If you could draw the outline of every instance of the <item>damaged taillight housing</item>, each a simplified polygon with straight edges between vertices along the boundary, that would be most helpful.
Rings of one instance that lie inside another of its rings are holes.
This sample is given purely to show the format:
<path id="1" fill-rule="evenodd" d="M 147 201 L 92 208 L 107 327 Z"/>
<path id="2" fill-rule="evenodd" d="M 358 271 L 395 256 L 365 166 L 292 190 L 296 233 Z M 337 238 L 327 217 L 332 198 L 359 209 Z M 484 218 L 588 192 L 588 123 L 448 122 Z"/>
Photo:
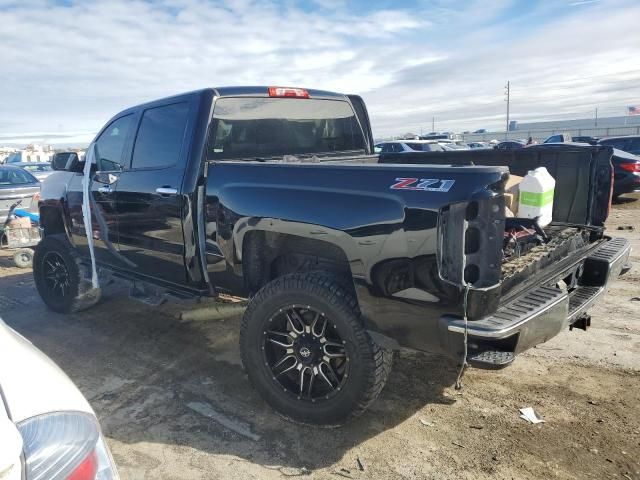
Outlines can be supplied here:
<path id="1" fill-rule="evenodd" d="M 18 424 L 18 429 L 23 439 L 25 460 L 26 480 L 118 480 L 118 474 L 95 417 L 83 412 L 55 412 L 32 417 Z"/>
<path id="2" fill-rule="evenodd" d="M 505 222 L 503 195 L 494 195 L 449 205 L 440 211 L 438 262 L 439 275 L 443 280 L 456 285 L 469 285 L 476 289 L 490 288 L 499 285 L 501 277 L 502 245 Z"/>

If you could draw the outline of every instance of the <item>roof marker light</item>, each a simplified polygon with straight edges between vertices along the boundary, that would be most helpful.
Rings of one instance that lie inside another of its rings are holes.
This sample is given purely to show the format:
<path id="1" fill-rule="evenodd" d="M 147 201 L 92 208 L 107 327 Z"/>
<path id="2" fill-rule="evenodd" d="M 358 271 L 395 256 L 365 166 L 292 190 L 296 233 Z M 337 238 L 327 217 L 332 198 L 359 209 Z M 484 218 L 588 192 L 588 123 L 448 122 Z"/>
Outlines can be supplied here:
<path id="1" fill-rule="evenodd" d="M 269 97 L 286 97 L 305 98 L 309 98 L 309 93 L 305 89 L 290 87 L 268 87 Z"/>

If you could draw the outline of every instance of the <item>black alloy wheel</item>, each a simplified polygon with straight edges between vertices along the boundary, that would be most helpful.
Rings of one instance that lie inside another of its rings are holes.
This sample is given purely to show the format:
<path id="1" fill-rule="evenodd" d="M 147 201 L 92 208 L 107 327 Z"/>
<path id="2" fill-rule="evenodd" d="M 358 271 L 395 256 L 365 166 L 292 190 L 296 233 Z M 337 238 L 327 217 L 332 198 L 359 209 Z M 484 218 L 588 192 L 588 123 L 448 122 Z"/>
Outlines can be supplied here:
<path id="1" fill-rule="evenodd" d="M 36 287 L 43 301 L 51 310 L 61 313 L 67 313 L 76 312 L 91 307 L 99 301 L 101 294 L 101 290 L 92 287 L 89 270 L 80 260 L 79 254 L 64 235 L 47 235 L 36 245 L 33 261 L 33 273 Z"/>
<path id="2" fill-rule="evenodd" d="M 273 380 L 278 382 L 286 392 L 303 401 L 327 400 L 341 390 L 349 375 L 349 358 L 345 349 L 345 344 L 325 313 L 306 305 L 291 304 L 279 310 L 268 320 L 268 329 L 263 332 L 263 347 L 265 362 L 271 370 Z"/>
<path id="3" fill-rule="evenodd" d="M 70 295 L 71 283 L 71 277 L 67 266 L 63 257 L 58 252 L 50 251 L 45 254 L 42 260 L 43 264 L 42 268 L 42 272 L 44 280 L 44 284 L 50 291 L 54 295 L 62 297 L 66 297 Z"/>
<path id="4" fill-rule="evenodd" d="M 328 272 L 309 272 L 284 275 L 273 280 L 261 288 L 251 300 L 243 316 L 240 333 L 240 346 L 243 365 L 251 383 L 266 402 L 287 419 L 306 424 L 336 426 L 361 413 L 377 398 L 385 383 L 391 368 L 392 352 L 384 349 L 374 342 L 363 324 L 354 290 L 343 278 Z"/>

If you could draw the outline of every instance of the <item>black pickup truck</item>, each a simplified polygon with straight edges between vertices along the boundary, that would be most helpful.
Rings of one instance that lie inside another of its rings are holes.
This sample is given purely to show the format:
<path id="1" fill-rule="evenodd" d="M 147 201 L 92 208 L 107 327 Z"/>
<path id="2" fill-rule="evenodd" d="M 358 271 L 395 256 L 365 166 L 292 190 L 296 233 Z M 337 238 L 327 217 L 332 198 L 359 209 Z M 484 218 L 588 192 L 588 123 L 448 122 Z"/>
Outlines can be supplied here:
<path id="1" fill-rule="evenodd" d="M 89 147 L 90 178 L 83 177 L 83 164 L 73 157 L 43 184 L 40 206 L 43 239 L 35 251 L 34 278 L 43 301 L 56 312 L 72 312 L 97 303 L 100 291 L 91 284 L 90 256 L 83 215 L 83 181 L 88 182 L 93 249 L 100 275 L 118 276 L 131 282 L 139 292 L 187 297 L 212 297 L 229 294 L 250 299 L 239 331 L 242 360 L 252 384 L 279 413 L 301 422 L 334 425 L 366 409 L 381 391 L 390 371 L 392 350 L 402 347 L 438 352 L 482 368 L 498 368 L 510 364 L 518 353 L 549 339 L 566 327 L 586 327 L 590 320 L 586 310 L 604 294 L 607 284 L 628 267 L 629 244 L 623 239 L 605 237 L 603 225 L 611 202 L 611 148 L 582 146 L 562 150 L 468 151 L 373 156 L 373 139 L 366 107 L 360 97 L 315 90 L 274 87 L 229 87 L 201 90 L 129 108 L 111 119 Z M 520 175 L 544 165 L 557 181 L 551 224 L 542 229 L 533 219 L 505 218 L 505 185 L 510 171 Z"/>

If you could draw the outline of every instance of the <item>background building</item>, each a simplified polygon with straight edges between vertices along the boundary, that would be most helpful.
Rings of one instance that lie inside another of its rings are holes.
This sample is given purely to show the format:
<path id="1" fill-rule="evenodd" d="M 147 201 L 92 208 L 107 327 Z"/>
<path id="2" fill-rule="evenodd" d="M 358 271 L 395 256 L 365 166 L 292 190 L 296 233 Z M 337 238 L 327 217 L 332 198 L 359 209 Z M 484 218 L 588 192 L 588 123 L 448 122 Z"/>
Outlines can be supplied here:
<path id="1" fill-rule="evenodd" d="M 526 139 L 531 136 L 536 141 L 541 141 L 552 135 L 559 133 L 567 133 L 573 136 L 591 136 L 600 138 L 623 135 L 640 135 L 640 114 L 614 117 L 592 118 L 521 123 L 516 121 L 510 122 L 509 132 L 495 131 L 478 134 L 464 134 L 465 141 L 486 141 L 494 139 Z"/>

